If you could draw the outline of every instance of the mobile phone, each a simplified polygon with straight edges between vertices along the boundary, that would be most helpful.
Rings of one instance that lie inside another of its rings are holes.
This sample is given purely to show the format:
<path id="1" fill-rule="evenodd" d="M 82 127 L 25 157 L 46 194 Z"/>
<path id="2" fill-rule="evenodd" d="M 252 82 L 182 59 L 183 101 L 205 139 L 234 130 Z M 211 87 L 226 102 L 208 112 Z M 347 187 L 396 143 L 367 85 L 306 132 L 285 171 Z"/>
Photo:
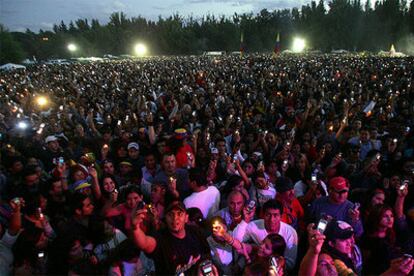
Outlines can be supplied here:
<path id="1" fill-rule="evenodd" d="M 407 187 L 408 187 L 408 180 L 404 180 L 402 185 L 401 185 L 399 189 L 402 191 Z"/>
<path id="2" fill-rule="evenodd" d="M 360 206 L 361 206 L 359 202 L 355 202 L 353 208 L 354 211 L 359 210 Z"/>
<path id="3" fill-rule="evenodd" d="M 376 158 L 378 160 L 380 160 L 381 156 L 381 154 L 377 153 Z"/>
<path id="4" fill-rule="evenodd" d="M 137 210 L 140 210 L 144 208 L 146 204 L 145 203 L 144 201 L 140 201 L 137 205 Z"/>
<path id="5" fill-rule="evenodd" d="M 271 266 L 273 266 L 276 270 L 277 272 L 278 268 L 278 263 L 276 257 L 272 257 L 270 260 Z"/>
<path id="6" fill-rule="evenodd" d="M 288 164 L 288 160 L 284 160 L 283 163 L 284 166 L 287 166 Z"/>
<path id="7" fill-rule="evenodd" d="M 322 235 L 326 229 L 328 222 L 326 219 L 320 219 L 317 226 L 317 229 Z"/>
<path id="8" fill-rule="evenodd" d="M 248 205 L 247 208 L 248 212 L 251 212 L 254 208 L 256 206 L 256 202 L 253 200 L 251 200 Z"/>
<path id="9" fill-rule="evenodd" d="M 42 212 L 42 210 L 39 206 L 39 208 L 37 208 L 39 218 L 42 219 L 44 216 Z"/>
<path id="10" fill-rule="evenodd" d="M 44 252 L 38 252 L 38 258 L 44 258 Z"/>
<path id="11" fill-rule="evenodd" d="M 311 177 L 311 181 L 314 182 L 318 181 L 317 180 L 317 174 L 316 173 L 312 173 Z"/>
<path id="12" fill-rule="evenodd" d="M 20 198 L 17 197 L 12 200 L 15 204 L 19 205 L 21 203 Z"/>
<path id="13" fill-rule="evenodd" d="M 212 268 L 212 262 L 210 260 L 207 260 L 203 261 L 200 265 L 201 271 L 204 276 L 206 276 L 211 275 L 213 271 Z"/>
<path id="14" fill-rule="evenodd" d="M 59 165 L 63 165 L 64 163 L 64 158 L 63 157 L 59 157 L 58 162 Z"/>

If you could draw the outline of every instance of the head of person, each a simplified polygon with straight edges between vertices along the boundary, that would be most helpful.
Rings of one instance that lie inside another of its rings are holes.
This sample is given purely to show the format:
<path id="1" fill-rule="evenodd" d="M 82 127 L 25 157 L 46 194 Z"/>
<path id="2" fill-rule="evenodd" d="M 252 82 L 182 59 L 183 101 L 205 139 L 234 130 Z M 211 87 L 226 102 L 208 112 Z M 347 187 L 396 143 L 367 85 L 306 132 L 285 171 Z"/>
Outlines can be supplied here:
<path id="1" fill-rule="evenodd" d="M 394 241 L 395 236 L 394 229 L 394 213 L 392 208 L 388 206 L 384 205 L 378 205 L 371 210 L 366 219 L 366 229 L 367 235 L 373 236 L 377 235 L 381 232 L 385 232 L 387 237 L 390 241 Z"/>
<path id="2" fill-rule="evenodd" d="M 49 150 L 53 152 L 57 152 L 59 149 L 59 145 L 58 138 L 56 136 L 50 135 L 51 136 L 47 136 L 45 140 L 46 146 Z"/>
<path id="3" fill-rule="evenodd" d="M 276 233 L 273 233 L 266 236 L 266 237 L 261 243 L 257 253 L 259 257 L 283 256 L 286 248 L 286 243 L 284 238 L 280 235 Z"/>
<path id="4" fill-rule="evenodd" d="M 139 152 L 140 154 L 139 147 L 138 143 L 134 142 L 130 142 L 127 147 L 129 159 L 130 158 L 134 160 L 139 158 Z"/>
<path id="5" fill-rule="evenodd" d="M 228 203 L 228 207 L 229 211 L 230 214 L 235 217 L 241 215 L 243 209 L 245 204 L 245 199 L 243 195 L 240 191 L 235 190 L 230 192 L 227 199 Z"/>
<path id="6" fill-rule="evenodd" d="M 165 196 L 167 189 L 166 185 L 162 184 L 164 183 L 154 182 L 151 186 L 151 196 L 150 194 L 151 202 L 154 204 L 159 203 L 163 203 L 165 199 Z"/>
<path id="7" fill-rule="evenodd" d="M 75 216 L 82 218 L 84 218 L 88 217 L 92 215 L 94 210 L 94 206 L 89 196 L 82 193 L 74 193 L 70 199 L 70 204 L 72 212 Z"/>
<path id="8" fill-rule="evenodd" d="M 289 177 L 279 177 L 276 182 L 277 198 L 282 202 L 287 204 L 291 204 L 293 201 L 295 197 L 294 190 L 294 185 L 292 181 Z"/>
<path id="9" fill-rule="evenodd" d="M 25 185 L 29 187 L 33 187 L 39 184 L 40 180 L 40 178 L 37 171 L 35 167 L 31 166 L 29 166 L 25 168 L 23 172 L 23 176 Z"/>
<path id="10" fill-rule="evenodd" d="M 199 168 L 191 168 L 189 171 L 189 184 L 190 188 L 194 190 L 195 189 L 199 187 L 202 187 L 207 185 L 207 180 L 204 172 Z"/>
<path id="11" fill-rule="evenodd" d="M 119 145 L 118 145 L 116 149 L 116 157 L 119 158 L 126 158 L 128 155 L 127 147 L 123 144 Z"/>
<path id="12" fill-rule="evenodd" d="M 143 197 L 141 192 L 139 188 L 131 185 L 131 186 L 128 187 L 125 192 L 125 196 L 126 200 L 125 205 L 127 208 L 132 210 L 133 209 L 143 200 Z"/>
<path id="13" fill-rule="evenodd" d="M 269 200 L 263 204 L 264 224 L 266 230 L 271 233 L 275 233 L 278 232 L 280 225 L 281 217 L 283 213 L 283 208 L 281 204 L 277 201 L 274 199 L 270 199 L 272 200 Z"/>
<path id="14" fill-rule="evenodd" d="M 354 236 L 354 231 L 351 225 L 343 221 L 332 219 L 328 224 L 324 233 L 326 237 L 325 245 L 330 249 L 345 255 L 351 257 L 354 245 L 355 245 Z"/>
<path id="15" fill-rule="evenodd" d="M 265 190 L 269 188 L 269 183 L 265 176 L 263 172 L 257 172 L 254 178 L 254 183 L 256 188 L 259 189 Z"/>
<path id="16" fill-rule="evenodd" d="M 176 158 L 174 154 L 172 153 L 165 153 L 162 158 L 162 167 L 163 169 L 166 173 L 168 175 L 174 174 L 176 170 Z"/>
<path id="17" fill-rule="evenodd" d="M 309 163 L 307 158 L 305 154 L 299 154 L 299 158 L 296 161 L 296 166 L 299 171 L 304 172 L 309 168 Z"/>
<path id="18" fill-rule="evenodd" d="M 126 176 L 133 172 L 133 167 L 132 163 L 126 160 L 125 160 L 119 163 L 119 171 L 121 176 Z"/>
<path id="19" fill-rule="evenodd" d="M 338 272 L 337 272 L 333 258 L 328 254 L 324 253 L 321 253 L 318 258 L 316 274 L 318 276 L 338 276 Z"/>
<path id="20" fill-rule="evenodd" d="M 385 194 L 384 190 L 380 189 L 374 189 L 368 196 L 367 200 L 368 206 L 366 207 L 370 208 L 374 207 L 378 205 L 383 205 L 385 201 Z"/>
<path id="21" fill-rule="evenodd" d="M 43 229 L 35 227 L 31 227 L 24 230 L 18 237 L 13 247 L 13 251 L 15 258 L 14 262 L 16 266 L 27 265 L 31 266 L 35 266 L 38 259 L 38 254 L 41 252 L 46 250 L 48 245 L 48 239 Z"/>
<path id="22" fill-rule="evenodd" d="M 226 141 L 222 138 L 220 138 L 216 140 L 216 147 L 218 150 L 220 156 L 221 156 L 226 153 Z"/>
<path id="23" fill-rule="evenodd" d="M 198 227 L 202 228 L 203 230 L 206 226 L 206 222 L 200 209 L 196 207 L 192 207 L 187 209 L 188 219 L 188 224 L 191 225 Z"/>
<path id="24" fill-rule="evenodd" d="M 153 153 L 149 152 L 151 153 L 146 154 L 144 158 L 144 163 L 146 168 L 151 170 L 156 168 L 156 159 L 154 153 Z"/>
<path id="25" fill-rule="evenodd" d="M 167 226 L 168 229 L 171 233 L 172 234 L 176 236 L 185 234 L 185 225 L 188 221 L 188 215 L 186 211 L 185 205 L 180 201 L 176 200 L 178 201 L 172 201 L 167 207 L 165 213 L 165 219 Z"/>
<path id="26" fill-rule="evenodd" d="M 334 177 L 329 180 L 329 199 L 331 203 L 336 204 L 341 204 L 345 202 L 348 198 L 349 188 L 349 184 L 348 180 L 343 177 L 337 176 L 339 177 Z"/>
<path id="27" fill-rule="evenodd" d="M 84 165 L 80 164 L 77 164 L 71 168 L 72 177 L 75 182 L 86 179 L 87 178 L 89 174 L 87 169 Z"/>
<path id="28" fill-rule="evenodd" d="M 103 193 L 108 194 L 112 193 L 116 189 L 117 185 L 115 178 L 111 175 L 110 174 L 106 174 L 102 179 L 102 188 Z"/>
<path id="29" fill-rule="evenodd" d="M 365 128 L 362 128 L 360 132 L 360 133 L 359 137 L 361 142 L 364 143 L 368 142 L 370 138 L 370 134 L 369 129 Z"/>
<path id="30" fill-rule="evenodd" d="M 252 176 L 255 172 L 255 167 L 256 167 L 254 163 L 251 159 L 246 159 L 243 163 L 242 165 L 243 169 L 248 176 Z"/>
<path id="31" fill-rule="evenodd" d="M 113 162 L 112 161 L 107 159 L 103 161 L 103 170 L 105 174 L 114 175 L 115 173 L 115 167 Z"/>
<path id="32" fill-rule="evenodd" d="M 49 180 L 48 185 L 48 190 L 49 194 L 53 197 L 58 197 L 63 195 L 64 191 L 62 180 L 59 178 L 53 178 Z"/>

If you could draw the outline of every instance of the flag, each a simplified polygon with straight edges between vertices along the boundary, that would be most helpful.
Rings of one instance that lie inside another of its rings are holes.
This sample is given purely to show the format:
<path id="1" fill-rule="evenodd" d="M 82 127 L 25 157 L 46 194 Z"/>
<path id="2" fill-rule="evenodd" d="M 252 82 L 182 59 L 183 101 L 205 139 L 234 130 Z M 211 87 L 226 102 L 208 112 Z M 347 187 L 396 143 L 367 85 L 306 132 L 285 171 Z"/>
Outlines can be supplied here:
<path id="1" fill-rule="evenodd" d="M 277 55 L 280 53 L 280 33 L 278 33 L 277 36 L 275 45 L 274 50 L 274 54 Z"/>
<path id="2" fill-rule="evenodd" d="M 245 51 L 244 37 L 244 33 L 242 31 L 240 39 L 240 51 L 241 55 L 243 55 Z"/>

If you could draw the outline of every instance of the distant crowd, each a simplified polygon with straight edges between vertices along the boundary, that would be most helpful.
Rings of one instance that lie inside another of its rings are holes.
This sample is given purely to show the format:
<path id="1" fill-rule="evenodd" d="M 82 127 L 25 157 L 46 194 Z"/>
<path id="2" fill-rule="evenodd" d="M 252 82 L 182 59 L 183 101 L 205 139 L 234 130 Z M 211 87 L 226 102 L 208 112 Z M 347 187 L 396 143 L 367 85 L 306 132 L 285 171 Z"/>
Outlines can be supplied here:
<path id="1" fill-rule="evenodd" d="M 134 61 L 117 61 L 47 65 L 37 64 L 22 70 L 0 71 L 0 275 L 48 274 L 53 275 L 325 275 L 413 275 L 414 258 L 414 57 L 386 58 L 356 55 L 293 55 L 279 56 L 251 55 L 253 56 L 181 57 L 146 58 Z"/>

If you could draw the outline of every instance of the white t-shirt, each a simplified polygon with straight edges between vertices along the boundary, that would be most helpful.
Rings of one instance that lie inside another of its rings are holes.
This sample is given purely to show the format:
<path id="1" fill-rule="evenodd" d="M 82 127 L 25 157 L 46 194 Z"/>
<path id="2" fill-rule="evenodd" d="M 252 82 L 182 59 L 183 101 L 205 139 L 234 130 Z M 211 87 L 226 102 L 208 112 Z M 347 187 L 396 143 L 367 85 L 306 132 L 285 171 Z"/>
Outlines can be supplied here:
<path id="1" fill-rule="evenodd" d="M 190 208 L 195 207 L 200 209 L 202 213 L 204 218 L 209 218 L 215 214 L 219 210 L 220 200 L 220 193 L 218 189 L 214 186 L 209 186 L 206 190 L 199 192 L 193 192 L 189 197 L 185 198 L 183 202 L 187 209 Z"/>
<path id="2" fill-rule="evenodd" d="M 264 190 L 265 189 L 259 189 L 252 185 L 249 191 L 250 199 L 255 201 L 257 205 L 258 206 L 262 207 L 264 203 L 268 201 L 269 200 L 274 199 L 276 195 L 276 189 L 269 185 L 268 189 Z"/>
<path id="3" fill-rule="evenodd" d="M 233 232 L 233 237 L 241 241 L 246 242 L 252 242 L 259 246 L 269 233 L 267 231 L 264 226 L 264 219 L 259 220 L 254 220 L 247 224 L 245 221 L 243 221 L 237 225 Z M 284 253 L 284 256 L 286 260 L 286 264 L 288 269 L 294 268 L 296 262 L 298 242 L 298 237 L 295 229 L 289 225 L 283 222 L 280 222 L 280 228 L 278 234 L 282 236 L 285 240 L 286 244 L 286 249 Z"/>

